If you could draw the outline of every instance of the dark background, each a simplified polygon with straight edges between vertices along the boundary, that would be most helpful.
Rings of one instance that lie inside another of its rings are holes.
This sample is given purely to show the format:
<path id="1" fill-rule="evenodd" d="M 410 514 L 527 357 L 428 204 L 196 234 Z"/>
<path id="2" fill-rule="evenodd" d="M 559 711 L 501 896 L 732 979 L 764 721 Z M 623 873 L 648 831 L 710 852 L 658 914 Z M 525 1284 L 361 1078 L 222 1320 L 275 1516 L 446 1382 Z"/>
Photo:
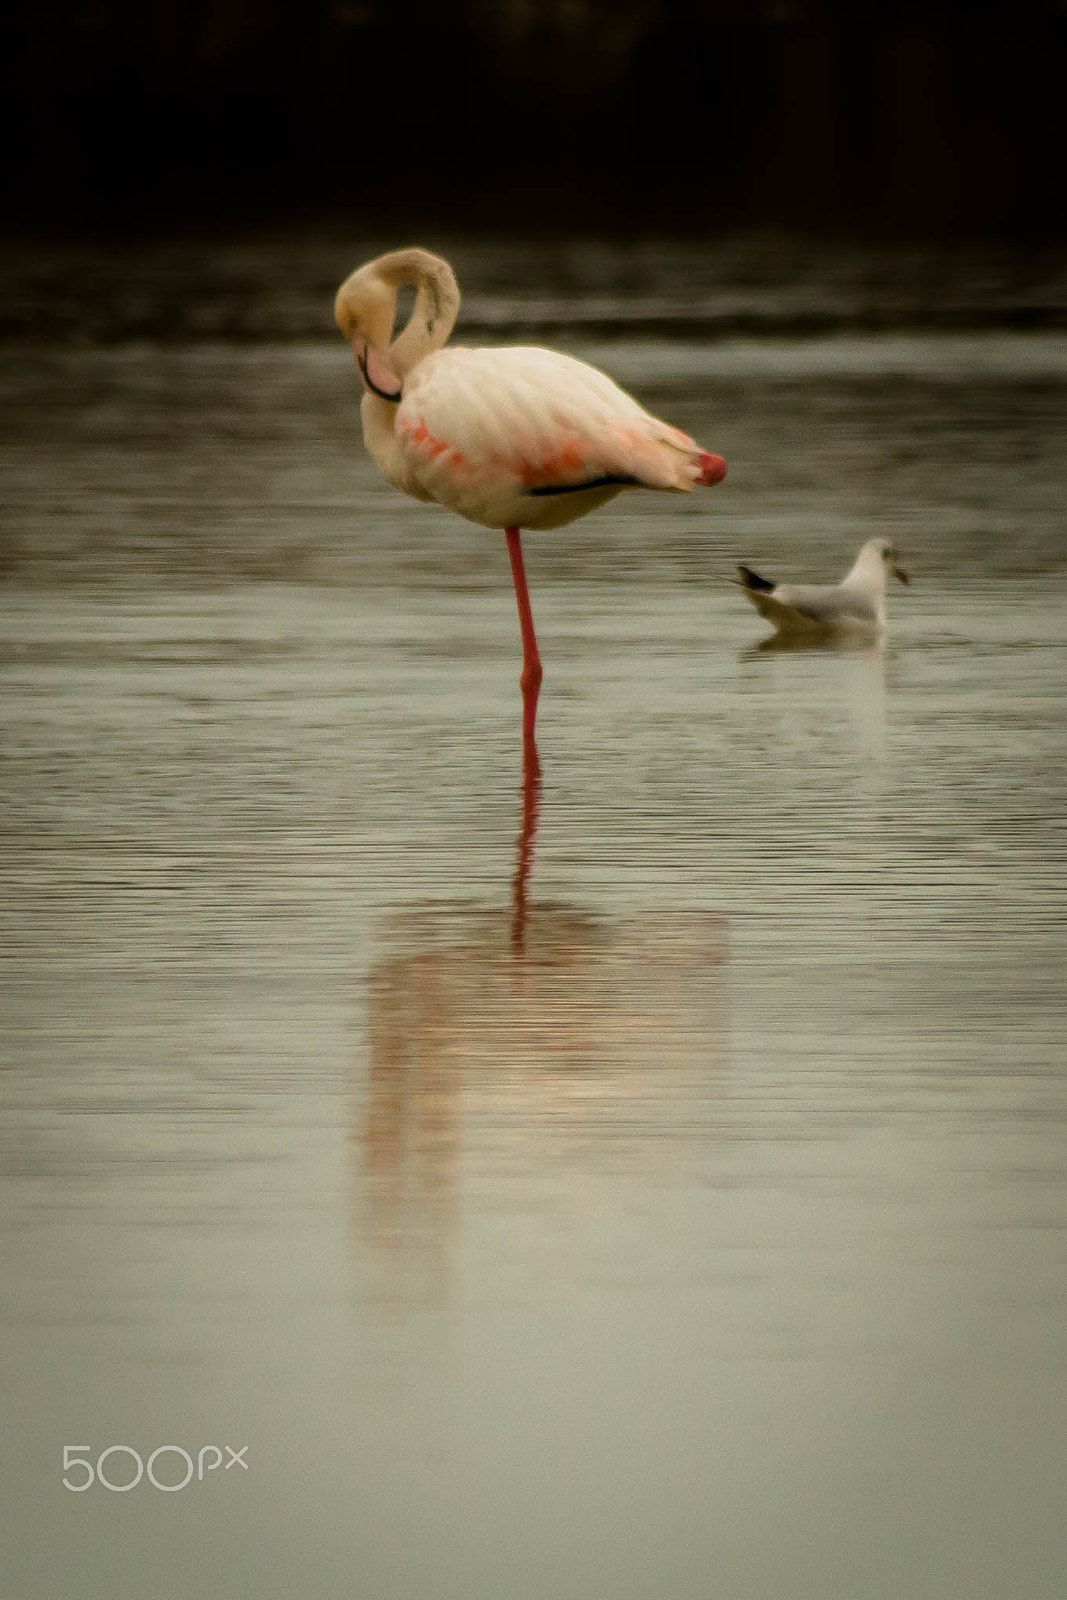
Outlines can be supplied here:
<path id="1" fill-rule="evenodd" d="M 143 235 L 225 219 L 227 226 L 326 216 L 445 225 L 705 234 L 764 225 L 881 237 L 977 237 L 1044 242 L 1064 235 L 1066 6 L 1059 0 L 928 0 L 914 5 L 895 0 L 502 0 L 304 0 L 299 5 L 250 0 L 9 0 L 2 34 L 9 169 L 7 221 L 17 228 Z"/>

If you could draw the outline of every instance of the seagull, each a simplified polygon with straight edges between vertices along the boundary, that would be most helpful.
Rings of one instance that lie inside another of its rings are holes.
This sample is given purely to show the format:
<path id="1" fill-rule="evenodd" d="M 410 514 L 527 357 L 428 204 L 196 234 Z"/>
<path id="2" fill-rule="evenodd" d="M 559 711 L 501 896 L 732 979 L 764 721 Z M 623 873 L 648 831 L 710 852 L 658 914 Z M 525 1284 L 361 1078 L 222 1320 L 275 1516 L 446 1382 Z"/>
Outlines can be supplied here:
<path id="1" fill-rule="evenodd" d="M 877 537 L 867 540 L 845 578 L 837 585 L 779 584 L 765 578 L 743 564 L 738 567 L 744 592 L 755 608 L 775 626 L 779 634 L 817 636 L 851 633 L 868 634 L 880 632 L 886 626 L 885 587 L 887 571 L 906 585 L 909 580 L 890 541 Z"/>
<path id="2" fill-rule="evenodd" d="M 520 543 L 520 529 L 559 528 L 631 488 L 683 492 L 720 483 L 728 470 L 723 457 L 704 450 L 684 432 L 650 414 L 600 370 L 559 352 L 534 347 L 470 348 L 446 345 L 460 310 L 460 291 L 449 262 L 419 246 L 390 252 L 351 272 L 336 294 L 335 317 L 342 334 L 350 342 L 364 389 L 361 408 L 365 445 L 385 477 L 398 488 L 423 501 L 433 501 L 482 526 L 504 530 L 518 607 L 523 651 L 523 745 L 531 766 L 538 766 L 533 732 L 542 673 Z M 414 287 L 414 307 L 404 327 L 395 327 L 399 290 Z"/>

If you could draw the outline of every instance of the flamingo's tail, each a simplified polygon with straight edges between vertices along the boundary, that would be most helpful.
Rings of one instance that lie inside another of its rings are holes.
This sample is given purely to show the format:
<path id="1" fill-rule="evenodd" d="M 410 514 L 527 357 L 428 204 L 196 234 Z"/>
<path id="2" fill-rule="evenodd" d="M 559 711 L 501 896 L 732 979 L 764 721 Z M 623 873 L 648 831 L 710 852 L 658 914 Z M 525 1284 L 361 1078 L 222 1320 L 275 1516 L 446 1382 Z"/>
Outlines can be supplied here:
<path id="1" fill-rule="evenodd" d="M 695 481 L 699 486 L 712 486 L 721 482 L 727 474 L 727 463 L 721 456 L 701 450 L 699 457 L 700 472 Z"/>

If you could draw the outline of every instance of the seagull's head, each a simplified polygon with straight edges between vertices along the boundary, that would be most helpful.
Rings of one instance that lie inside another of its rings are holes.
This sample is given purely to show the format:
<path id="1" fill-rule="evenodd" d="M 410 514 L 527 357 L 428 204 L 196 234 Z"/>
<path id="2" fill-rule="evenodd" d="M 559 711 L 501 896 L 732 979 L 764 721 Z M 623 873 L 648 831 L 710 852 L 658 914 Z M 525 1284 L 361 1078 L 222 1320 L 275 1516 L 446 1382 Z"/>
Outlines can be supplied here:
<path id="1" fill-rule="evenodd" d="M 868 547 L 874 549 L 884 565 L 886 571 L 903 584 L 907 584 L 911 581 L 908 574 L 900 564 L 900 559 L 897 551 L 891 542 L 885 539 L 873 539 Z"/>

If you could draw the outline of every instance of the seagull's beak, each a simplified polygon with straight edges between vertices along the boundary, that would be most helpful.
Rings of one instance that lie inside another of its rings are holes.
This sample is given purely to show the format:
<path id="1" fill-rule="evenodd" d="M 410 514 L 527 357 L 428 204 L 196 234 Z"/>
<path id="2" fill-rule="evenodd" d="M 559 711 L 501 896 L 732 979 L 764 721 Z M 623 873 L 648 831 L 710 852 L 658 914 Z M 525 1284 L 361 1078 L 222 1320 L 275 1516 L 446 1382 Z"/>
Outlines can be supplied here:
<path id="1" fill-rule="evenodd" d="M 904 569 L 894 562 L 890 564 L 890 569 L 894 576 L 903 584 L 908 585 L 910 581 L 909 575 Z"/>
<path id="2" fill-rule="evenodd" d="M 357 330 L 351 340 L 355 361 L 367 390 L 394 404 L 401 399 L 402 381 L 384 355 Z"/>

